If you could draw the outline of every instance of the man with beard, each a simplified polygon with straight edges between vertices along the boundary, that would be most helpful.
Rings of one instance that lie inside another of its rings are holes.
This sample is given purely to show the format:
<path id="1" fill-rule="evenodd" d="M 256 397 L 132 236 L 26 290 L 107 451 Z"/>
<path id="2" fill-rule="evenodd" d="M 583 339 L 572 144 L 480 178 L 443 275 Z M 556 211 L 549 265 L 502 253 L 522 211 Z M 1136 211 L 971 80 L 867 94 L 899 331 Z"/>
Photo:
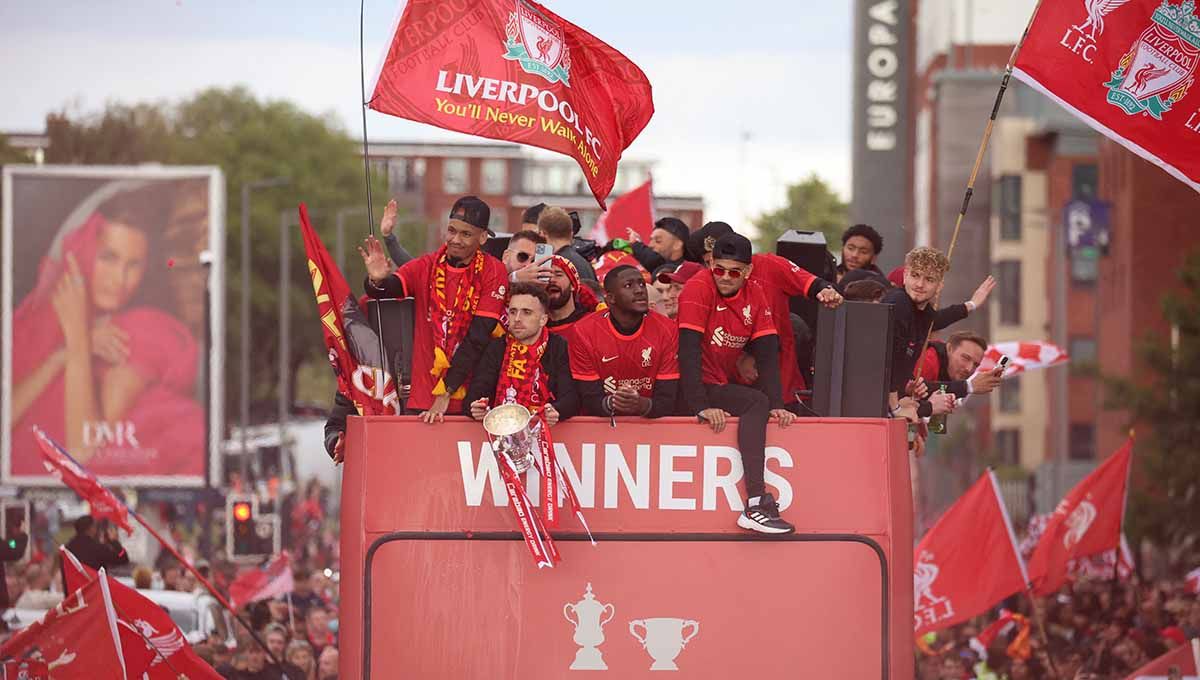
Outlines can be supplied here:
<path id="1" fill-rule="evenodd" d="M 519 283 L 512 286 L 506 312 L 507 334 L 489 344 L 472 379 L 467 398 L 469 417 L 481 421 L 492 405 L 518 403 L 536 413 L 542 412 L 549 427 L 574 415 L 579 411 L 579 395 L 571 375 L 567 343 L 563 338 L 549 333 L 547 308 L 549 302 L 545 291 L 535 284 Z"/>
<path id="2" fill-rule="evenodd" d="M 485 254 L 481 248 L 488 237 L 489 207 L 479 197 L 467 196 L 457 200 L 451 210 L 446 228 L 445 242 L 437 251 L 418 258 L 392 271 L 381 243 L 372 236 L 359 249 L 367 271 L 366 294 L 375 299 L 413 297 L 418 316 L 414 321 L 412 363 L 412 385 L 408 403 L 409 408 L 419 412 L 425 423 L 442 422 L 445 412 L 459 413 L 470 377 L 497 324 L 504 305 L 507 272 L 500 261 Z"/>
<path id="3" fill-rule="evenodd" d="M 953 333 L 946 342 L 931 340 L 925 354 L 921 374 L 930 391 L 935 392 L 944 385 L 947 391 L 964 400 L 969 394 L 987 394 L 999 387 L 1004 369 L 997 366 L 992 370 L 976 373 L 987 348 L 987 340 L 969 330 Z"/>
<path id="4" fill-rule="evenodd" d="M 837 275 L 839 282 L 849 271 L 862 270 L 869 271 L 883 276 L 882 271 L 876 266 L 876 261 L 883 248 L 883 238 L 871 225 L 857 224 L 844 231 L 841 238 L 843 244 L 842 253 L 842 260 L 837 269 Z"/>
<path id="5" fill-rule="evenodd" d="M 679 318 L 681 385 L 688 412 L 709 423 L 715 433 L 722 432 L 729 416 L 739 417 L 737 438 L 746 481 L 747 505 L 737 521 L 739 527 L 762 533 L 777 534 L 791 533 L 795 528 L 780 517 L 778 503 L 766 489 L 764 479 L 766 430 L 768 419 L 774 419 L 786 428 L 797 416 L 784 408 L 779 367 L 779 342 L 771 306 L 761 286 L 750 279 L 753 270 L 751 243 L 743 236 L 728 232 L 713 244 L 710 273 L 693 276 L 681 292 Z M 759 375 L 758 388 L 737 384 L 737 359 L 746 350 L 755 358 Z"/>
<path id="6" fill-rule="evenodd" d="M 561 335 L 568 341 L 573 340 L 575 323 L 597 309 L 599 303 L 596 294 L 581 281 L 572 261 L 556 254 L 551 260 L 550 277 L 545 289 L 549 303 L 549 331 L 554 334 Z"/>
<path id="7" fill-rule="evenodd" d="M 656 222 L 650 236 L 650 245 L 642 243 L 639 235 L 632 229 L 627 230 L 632 246 L 632 254 L 647 271 L 652 272 L 665 265 L 677 265 L 683 261 L 686 253 L 686 245 L 691 231 L 684 222 L 674 217 L 663 217 Z"/>
<path id="8" fill-rule="evenodd" d="M 523 230 L 513 235 L 510 239 L 506 249 L 501 256 L 501 260 L 509 274 L 509 281 L 514 283 L 521 282 L 538 283 L 544 285 L 549 281 L 550 272 L 543 266 L 547 259 L 537 260 L 536 255 L 536 246 L 546 241 L 537 231 L 529 230 Z"/>
<path id="9" fill-rule="evenodd" d="M 632 266 L 618 266 L 606 275 L 604 283 L 606 310 L 583 319 L 577 324 L 575 336 L 570 343 L 571 367 L 587 415 L 600 416 L 630 415 L 653 418 L 672 414 L 676 403 L 679 372 L 677 357 L 678 335 L 676 326 L 670 319 L 649 309 L 646 282 L 640 271 Z"/>

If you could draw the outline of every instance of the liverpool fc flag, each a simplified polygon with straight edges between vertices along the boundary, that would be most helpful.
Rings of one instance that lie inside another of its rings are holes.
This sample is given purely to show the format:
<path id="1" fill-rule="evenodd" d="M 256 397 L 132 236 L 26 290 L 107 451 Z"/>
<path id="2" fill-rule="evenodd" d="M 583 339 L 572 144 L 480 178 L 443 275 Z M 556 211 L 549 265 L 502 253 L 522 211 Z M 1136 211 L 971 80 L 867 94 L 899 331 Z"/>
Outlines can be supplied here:
<path id="1" fill-rule="evenodd" d="M 401 16 L 368 103 L 376 111 L 467 134 L 531 145 L 569 156 L 579 164 L 601 208 L 614 185 L 618 160 L 653 116 L 651 83 L 638 66 L 612 47 L 531 0 L 410 0 Z"/>
<path id="2" fill-rule="evenodd" d="M 989 470 L 945 513 L 923 538 L 914 552 L 914 623 L 916 636 L 945 628 L 978 615 L 1010 595 L 1025 588 L 1027 580 L 1012 528 L 993 472 Z"/>
<path id="3" fill-rule="evenodd" d="M 1200 20 L 1194 0 L 1082 0 L 1074 2 L 1042 2 L 1013 69 L 1016 77 L 1052 98 L 1094 128 L 1192 187 L 1200 191 L 1200 95 L 1193 87 L 1200 55 Z"/>
<path id="4" fill-rule="evenodd" d="M 1058 590 L 1066 580 L 1070 563 L 1074 559 L 1085 557 L 1119 547 L 1132 453 L 1133 440 L 1129 439 L 1123 447 L 1071 490 L 1058 505 L 1029 561 L 1029 574 L 1036 593 L 1040 595 L 1050 594 Z"/>

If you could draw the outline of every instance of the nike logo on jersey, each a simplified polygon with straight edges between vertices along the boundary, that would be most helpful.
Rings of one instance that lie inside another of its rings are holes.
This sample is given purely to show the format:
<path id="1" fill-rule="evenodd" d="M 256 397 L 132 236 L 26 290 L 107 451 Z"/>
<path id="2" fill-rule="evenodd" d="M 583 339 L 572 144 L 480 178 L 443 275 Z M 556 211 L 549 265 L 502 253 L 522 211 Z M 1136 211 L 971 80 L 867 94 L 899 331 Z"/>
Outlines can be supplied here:
<path id="1" fill-rule="evenodd" d="M 612 356 L 614 357 L 602 357 L 602 363 L 607 363 L 611 361 L 615 360 L 619 357 L 616 356 Z"/>

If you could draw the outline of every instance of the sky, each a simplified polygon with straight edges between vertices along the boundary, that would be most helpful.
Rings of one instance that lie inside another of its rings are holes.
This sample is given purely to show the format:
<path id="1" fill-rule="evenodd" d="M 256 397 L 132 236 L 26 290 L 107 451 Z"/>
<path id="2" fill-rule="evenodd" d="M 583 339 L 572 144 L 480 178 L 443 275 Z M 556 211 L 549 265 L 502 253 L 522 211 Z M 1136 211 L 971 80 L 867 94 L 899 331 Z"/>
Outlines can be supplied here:
<path id="1" fill-rule="evenodd" d="M 624 157 L 655 161 L 655 192 L 661 195 L 703 195 L 707 217 L 748 227 L 750 218 L 783 205 L 786 187 L 815 172 L 848 198 L 850 182 L 850 95 L 851 3 L 756 0 L 752 3 L 670 0 L 545 0 L 545 6 L 621 50 L 645 71 L 654 87 L 655 116 Z M 6 102 L 0 109 L 0 131 L 41 131 L 48 111 L 96 112 L 109 102 L 174 101 L 210 86 L 246 85 L 260 99 L 288 99 L 312 114 L 328 114 L 356 139 L 361 135 L 359 75 L 359 6 L 356 2 L 325 0 L 114 0 L 107 2 L 59 0 L 45 3 L 0 2 L 0 88 Z M 368 82 L 386 48 L 401 2 L 366 0 L 364 50 Z M 367 123 L 371 140 L 469 140 L 476 139 L 369 111 Z"/>

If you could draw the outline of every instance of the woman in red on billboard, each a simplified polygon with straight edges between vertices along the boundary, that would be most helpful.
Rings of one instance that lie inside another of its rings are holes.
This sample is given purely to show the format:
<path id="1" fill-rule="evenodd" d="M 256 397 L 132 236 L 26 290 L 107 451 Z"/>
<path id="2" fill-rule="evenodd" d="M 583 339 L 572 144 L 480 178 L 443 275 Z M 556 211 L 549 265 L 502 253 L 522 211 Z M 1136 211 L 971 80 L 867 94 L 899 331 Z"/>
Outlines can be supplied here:
<path id="1" fill-rule="evenodd" d="M 13 404 L 12 473 L 16 476 L 43 474 L 32 433 L 33 424 L 66 443 L 69 452 L 99 475 L 203 475 L 204 412 L 193 396 L 197 374 L 198 345 L 185 326 L 163 310 L 141 300 L 147 268 L 153 260 L 155 239 L 165 229 L 170 184 L 156 183 L 110 196 L 77 227 L 62 231 L 39 265 L 36 287 L 15 309 L 13 331 Z"/>

